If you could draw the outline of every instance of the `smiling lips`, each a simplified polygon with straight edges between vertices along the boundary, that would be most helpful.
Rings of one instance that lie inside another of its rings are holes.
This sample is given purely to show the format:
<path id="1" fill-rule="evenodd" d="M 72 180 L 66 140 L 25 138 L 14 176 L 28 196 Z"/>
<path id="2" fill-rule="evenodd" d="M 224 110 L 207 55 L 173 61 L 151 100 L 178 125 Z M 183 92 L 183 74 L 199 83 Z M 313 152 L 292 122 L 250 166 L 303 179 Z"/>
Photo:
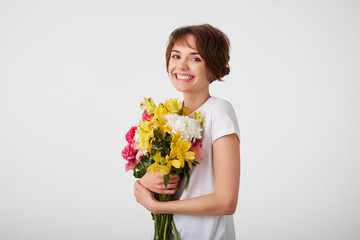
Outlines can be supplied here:
<path id="1" fill-rule="evenodd" d="M 182 74 L 176 73 L 175 75 L 177 79 L 182 80 L 191 80 L 195 77 L 194 76 L 186 74 Z"/>

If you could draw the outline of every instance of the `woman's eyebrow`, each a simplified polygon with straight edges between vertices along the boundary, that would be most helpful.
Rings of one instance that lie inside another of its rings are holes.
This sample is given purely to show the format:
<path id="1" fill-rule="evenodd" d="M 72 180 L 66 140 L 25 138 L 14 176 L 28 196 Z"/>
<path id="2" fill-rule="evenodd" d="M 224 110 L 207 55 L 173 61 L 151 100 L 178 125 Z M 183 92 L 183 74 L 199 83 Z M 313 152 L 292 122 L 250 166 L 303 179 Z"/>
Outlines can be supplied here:
<path id="1" fill-rule="evenodd" d="M 199 55 L 199 53 L 197 52 L 191 52 L 190 55 Z M 173 50 L 172 51 L 172 52 L 179 53 L 180 53 L 180 51 L 175 49 Z"/>

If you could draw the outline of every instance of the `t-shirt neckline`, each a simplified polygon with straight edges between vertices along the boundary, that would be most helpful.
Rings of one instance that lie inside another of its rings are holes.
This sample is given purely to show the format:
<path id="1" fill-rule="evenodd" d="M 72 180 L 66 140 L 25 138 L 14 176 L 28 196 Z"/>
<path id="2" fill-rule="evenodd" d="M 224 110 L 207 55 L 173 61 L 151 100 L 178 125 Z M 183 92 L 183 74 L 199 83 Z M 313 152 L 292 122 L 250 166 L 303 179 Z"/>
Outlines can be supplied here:
<path id="1" fill-rule="evenodd" d="M 200 111 L 201 113 L 201 110 L 205 110 L 209 104 L 211 102 L 217 98 L 213 96 L 210 96 L 203 104 L 191 113 L 189 114 L 193 115 L 194 112 L 198 112 Z"/>

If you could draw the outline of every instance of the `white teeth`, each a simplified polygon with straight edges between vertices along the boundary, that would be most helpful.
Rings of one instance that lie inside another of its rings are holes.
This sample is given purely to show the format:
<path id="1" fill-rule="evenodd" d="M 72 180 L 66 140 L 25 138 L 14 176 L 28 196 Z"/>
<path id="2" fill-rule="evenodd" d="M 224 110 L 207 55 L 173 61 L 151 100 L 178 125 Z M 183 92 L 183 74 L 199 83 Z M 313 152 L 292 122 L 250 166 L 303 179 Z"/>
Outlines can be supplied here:
<path id="1" fill-rule="evenodd" d="M 193 78 L 193 77 L 188 75 L 184 75 L 176 74 L 176 76 L 178 79 L 185 80 L 189 80 Z"/>

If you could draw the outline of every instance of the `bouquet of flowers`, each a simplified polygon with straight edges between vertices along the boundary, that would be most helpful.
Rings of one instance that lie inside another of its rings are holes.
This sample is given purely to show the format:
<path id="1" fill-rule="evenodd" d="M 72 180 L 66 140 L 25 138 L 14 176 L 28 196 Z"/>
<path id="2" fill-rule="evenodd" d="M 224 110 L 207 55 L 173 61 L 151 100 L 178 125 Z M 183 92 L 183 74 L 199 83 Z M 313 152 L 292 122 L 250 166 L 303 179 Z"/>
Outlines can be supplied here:
<path id="1" fill-rule="evenodd" d="M 159 170 L 163 175 L 164 183 L 166 187 L 170 178 L 170 174 L 176 174 L 182 177 L 186 177 L 186 181 L 184 189 L 189 185 L 191 167 L 198 165 L 202 159 L 202 146 L 201 141 L 202 125 L 204 121 L 201 117 L 201 113 L 194 112 L 193 117 L 189 117 L 189 110 L 183 106 L 177 99 L 170 99 L 156 106 L 151 98 L 144 98 L 144 101 L 140 104 L 140 108 L 144 110 L 139 125 L 131 128 L 126 135 L 127 146 L 122 150 L 122 156 L 127 162 L 125 166 L 125 171 L 133 170 L 133 175 L 137 178 L 141 178 L 146 172 L 153 172 L 155 175 Z M 170 239 L 171 230 L 177 240 L 179 237 L 175 225 L 172 219 L 172 214 L 152 214 L 155 225 L 155 234 L 154 239 Z M 155 198 L 160 201 L 171 201 L 172 195 L 155 194 Z"/>

